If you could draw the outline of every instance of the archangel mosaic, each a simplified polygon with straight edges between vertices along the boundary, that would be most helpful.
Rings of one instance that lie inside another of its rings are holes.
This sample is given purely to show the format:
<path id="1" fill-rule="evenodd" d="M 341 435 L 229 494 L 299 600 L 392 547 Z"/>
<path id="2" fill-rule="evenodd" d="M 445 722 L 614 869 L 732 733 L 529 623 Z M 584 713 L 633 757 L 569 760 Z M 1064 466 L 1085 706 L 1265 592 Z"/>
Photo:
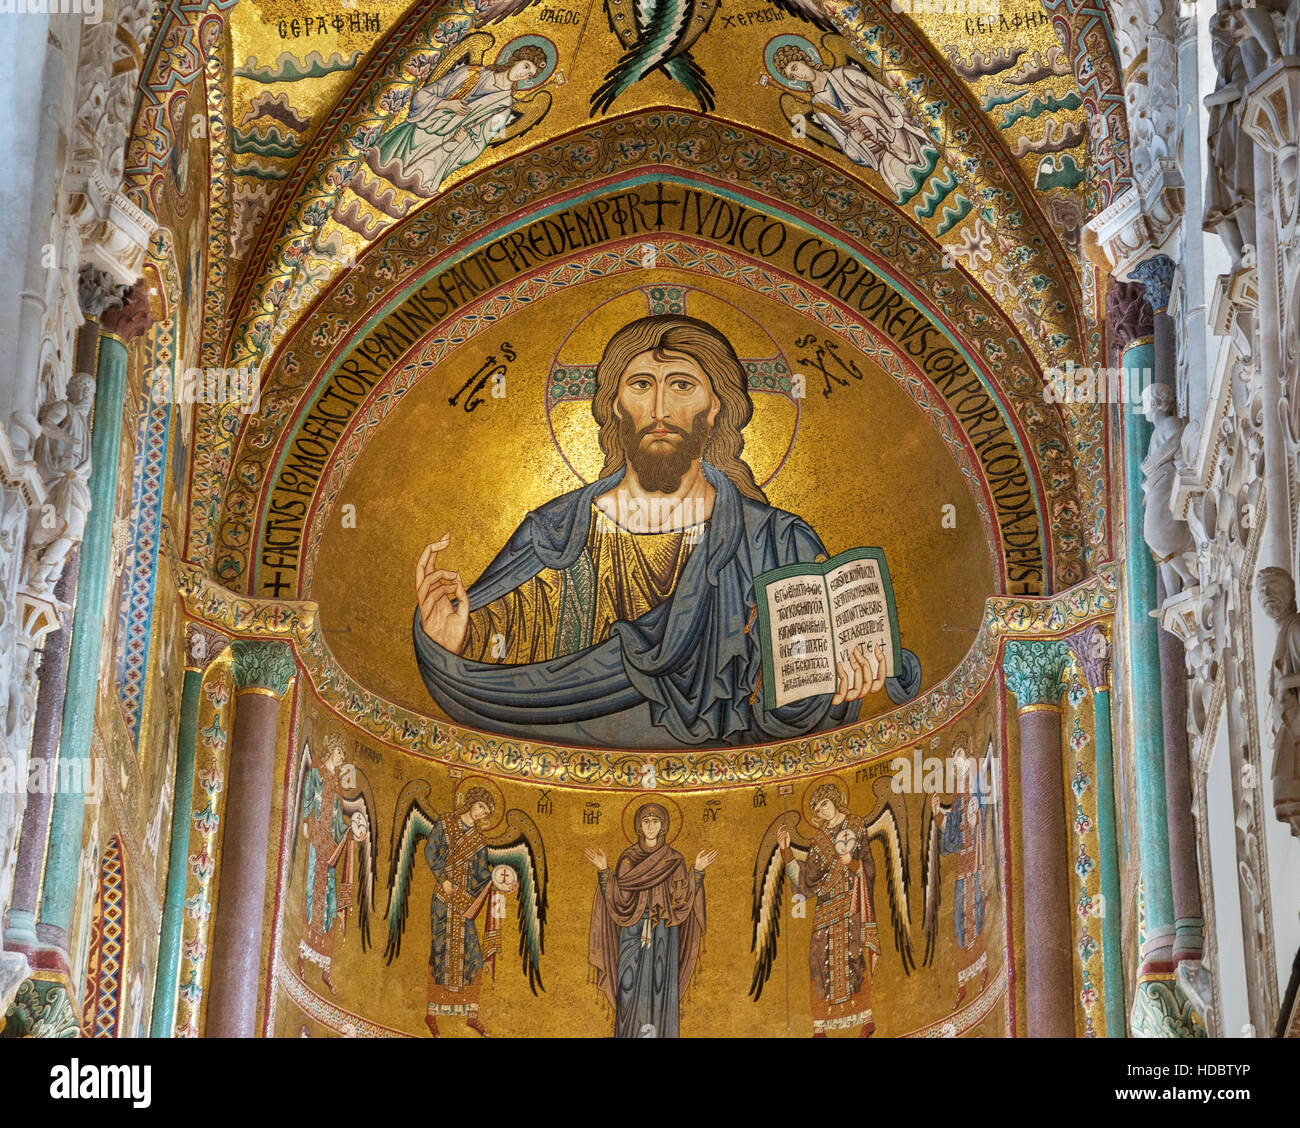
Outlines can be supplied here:
<path id="1" fill-rule="evenodd" d="M 9 173 L 0 189 L 0 417 L 0 1026 L 5 1037 L 1300 1037 L 1300 628 L 1293 579 L 1300 564 L 1299 3 L 1111 0 L 103 0 L 5 7 L 0 72 Z"/>

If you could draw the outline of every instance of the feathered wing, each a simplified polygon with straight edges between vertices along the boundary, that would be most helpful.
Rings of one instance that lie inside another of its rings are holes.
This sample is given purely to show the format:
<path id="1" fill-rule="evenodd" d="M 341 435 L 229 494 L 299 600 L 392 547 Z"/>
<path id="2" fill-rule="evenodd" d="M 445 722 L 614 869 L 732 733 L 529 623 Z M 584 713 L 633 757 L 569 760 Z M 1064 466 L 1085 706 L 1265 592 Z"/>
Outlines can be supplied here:
<path id="1" fill-rule="evenodd" d="M 753 929 L 751 950 L 755 955 L 755 965 L 749 994 L 757 1002 L 773 969 L 778 946 L 785 880 L 785 866 L 776 835 L 783 825 L 791 832 L 791 851 L 797 861 L 803 864 L 809 853 L 809 846 L 794 839 L 793 834 L 800 820 L 798 812 L 786 812 L 776 817 L 768 827 L 760 844 L 754 867 L 752 915 Z"/>
<path id="2" fill-rule="evenodd" d="M 936 946 L 938 927 L 938 915 L 941 902 L 941 853 L 940 846 L 942 821 L 952 812 L 952 805 L 939 804 L 937 817 L 931 806 L 927 803 L 924 817 L 922 841 L 922 887 L 924 907 L 923 928 L 925 939 L 925 951 L 921 966 L 929 966 L 932 962 Z"/>
<path id="3" fill-rule="evenodd" d="M 492 35 L 485 32 L 476 32 L 470 34 L 446 51 L 425 81 L 426 85 L 437 81 L 449 74 L 455 67 L 466 61 L 475 65 L 480 63 L 486 51 L 492 47 L 495 41 Z"/>
<path id="4" fill-rule="evenodd" d="M 401 940 L 408 912 L 413 864 L 421 843 L 431 835 L 435 820 L 417 799 L 412 799 L 403 816 L 400 830 L 396 836 L 390 861 L 387 916 L 388 934 L 384 955 L 389 965 L 400 952 Z"/>
<path id="5" fill-rule="evenodd" d="M 868 841 L 882 845 L 885 856 L 885 874 L 895 945 L 901 957 L 905 973 L 909 974 L 915 965 L 910 938 L 909 871 L 906 843 L 902 840 L 906 832 L 905 814 L 899 814 L 893 802 L 887 802 L 880 808 L 879 812 L 868 824 L 866 829 Z M 900 835 L 900 824 L 904 829 Z"/>
<path id="6" fill-rule="evenodd" d="M 549 91 L 540 90 L 532 94 L 514 94 L 510 114 L 491 144 L 499 145 L 525 134 L 541 122 L 552 106 L 552 96 Z"/>
<path id="7" fill-rule="evenodd" d="M 377 852 L 374 841 L 375 827 L 375 803 L 372 789 L 366 776 L 359 769 L 355 769 L 359 782 L 356 796 L 340 798 L 340 809 L 349 819 L 358 812 L 363 813 L 368 831 L 365 839 L 359 843 L 361 859 L 356 901 L 358 926 L 363 952 L 370 947 L 370 920 L 374 910 L 374 890 L 377 883 Z"/>
<path id="8" fill-rule="evenodd" d="M 821 30 L 829 32 L 839 32 L 818 0 L 771 0 L 773 6 L 797 18 L 813 24 Z"/>
<path id="9" fill-rule="evenodd" d="M 705 113 L 714 106 L 714 93 L 701 68 L 689 54 L 689 47 L 708 29 L 720 0 L 605 0 L 604 6 L 610 27 L 626 51 L 591 97 L 591 114 L 604 113 L 620 95 L 655 69 L 660 69 L 694 95 Z"/>
<path id="10" fill-rule="evenodd" d="M 541 0 L 487 0 L 487 3 L 480 3 L 479 8 L 484 17 L 483 21 L 485 25 L 499 22 L 509 17 L 520 13 Z"/>
<path id="11" fill-rule="evenodd" d="M 542 836 L 534 821 L 521 809 L 509 809 L 506 814 L 505 829 L 499 837 L 490 841 L 486 850 L 490 867 L 505 865 L 513 870 L 518 881 L 518 903 L 519 951 L 531 991 L 535 996 L 539 989 L 545 990 L 540 973 L 540 960 L 544 950 L 544 934 L 548 902 L 548 868 Z"/>
<path id="12" fill-rule="evenodd" d="M 295 797 L 293 808 L 295 818 L 293 831 L 291 837 L 290 868 L 289 872 L 291 881 L 296 855 L 298 840 L 302 832 L 306 784 L 306 780 L 313 763 L 311 750 L 309 741 L 304 740 L 298 759 L 296 770 Z"/>
<path id="13" fill-rule="evenodd" d="M 779 101 L 783 115 L 790 124 L 793 130 L 802 128 L 805 136 L 819 144 L 839 152 L 840 148 L 834 137 L 818 122 L 811 104 L 794 93 L 788 91 L 781 94 Z"/>

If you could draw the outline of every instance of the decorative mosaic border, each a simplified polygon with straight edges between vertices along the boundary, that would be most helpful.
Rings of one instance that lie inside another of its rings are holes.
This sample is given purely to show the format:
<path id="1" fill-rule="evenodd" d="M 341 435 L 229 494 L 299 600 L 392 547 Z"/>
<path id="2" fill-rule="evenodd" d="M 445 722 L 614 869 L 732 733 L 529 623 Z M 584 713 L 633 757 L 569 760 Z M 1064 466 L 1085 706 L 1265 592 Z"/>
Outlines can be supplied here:
<path id="1" fill-rule="evenodd" d="M 84 996 L 83 1027 L 90 1037 L 117 1037 L 121 1012 L 127 929 L 125 879 L 120 839 L 115 835 L 109 839 L 98 868 L 99 882 L 96 893 Z"/>
<path id="2" fill-rule="evenodd" d="M 170 317 L 153 328 L 144 351 L 129 517 L 126 575 L 118 624 L 115 669 L 119 699 L 133 747 L 138 747 L 144 700 L 160 544 L 167 453 L 173 408 L 169 397 L 160 404 L 153 401 L 154 381 L 160 368 L 172 379 L 176 363 L 176 308 L 173 296 L 180 291 L 169 234 L 162 234 L 159 241 L 166 247 L 162 256 Z"/>
<path id="3" fill-rule="evenodd" d="M 189 821 L 191 829 L 187 862 L 188 869 L 182 928 L 182 949 L 178 980 L 179 997 L 174 1032 L 175 1037 L 200 1037 L 212 912 L 217 893 L 216 886 L 220 823 L 223 817 L 233 688 L 228 654 L 223 654 L 204 676 L 199 721 L 208 720 L 198 728 L 198 745 L 195 762 L 195 787 Z"/>
<path id="4" fill-rule="evenodd" d="M 844 316 L 837 303 L 826 302 L 817 292 L 771 268 L 761 268 L 745 259 L 687 240 L 656 236 L 631 240 L 626 245 L 563 261 L 470 304 L 463 314 L 428 337 L 370 394 L 364 407 L 341 438 L 322 478 L 304 532 L 305 549 L 301 583 L 303 593 L 308 594 L 326 521 L 355 464 L 373 434 L 410 389 L 427 373 L 448 359 L 481 328 L 498 323 L 559 290 L 590 280 L 643 273 L 641 247 L 654 244 L 660 266 L 721 278 L 778 300 L 849 342 L 886 372 L 927 416 L 947 447 L 968 487 L 982 523 L 993 572 L 1000 587 L 1005 581 L 1005 567 L 1000 555 L 1001 535 L 993 520 L 983 481 L 967 445 L 968 439 L 955 422 L 946 401 L 926 381 L 915 364 L 902 358 L 864 323 Z M 1048 531 L 1043 530 L 1045 563 L 1049 558 Z"/>
<path id="5" fill-rule="evenodd" d="M 521 779 L 544 781 L 549 785 L 618 790 L 639 788 L 647 755 L 653 755 L 658 786 L 668 789 L 714 789 L 773 782 L 869 762 L 930 736 L 967 710 L 994 682 L 1003 637 L 1060 636 L 1116 611 L 1114 565 L 1108 565 L 1102 572 L 1060 596 L 1044 599 L 989 598 L 977 638 L 965 657 L 943 681 L 910 703 L 846 728 L 775 745 L 656 753 L 568 747 L 509 739 L 437 721 L 394 704 L 361 686 L 338 664 L 318 627 L 293 641 L 316 696 L 343 721 L 411 755 Z"/>
<path id="6" fill-rule="evenodd" d="M 885 274 L 903 272 L 916 294 L 912 297 L 944 322 L 959 339 L 983 341 L 974 353 L 985 368 L 997 367 L 1002 395 L 1024 427 L 1048 485 L 1053 522 L 1062 529 L 1068 551 L 1056 550 L 1055 585 L 1071 584 L 1083 578 L 1081 538 L 1073 530 L 1083 520 L 1075 483 L 1073 419 L 1057 405 L 1044 405 L 1040 380 L 1013 324 L 958 272 L 942 270 L 937 249 L 901 215 L 806 154 L 781 148 L 773 141 L 683 113 L 645 114 L 588 128 L 519 158 L 509 166 L 488 169 L 438 197 L 368 251 L 361 269 L 339 280 L 318 303 L 314 284 L 299 296 L 313 311 L 293 326 L 293 341 L 272 362 L 261 415 L 205 421 L 195 459 L 224 468 L 237 456 L 233 472 L 196 481 L 190 507 L 191 552 L 207 554 L 215 536 L 212 513 L 238 517 L 252 509 L 266 474 L 266 453 L 278 440 L 262 431 L 278 429 L 322 363 L 329 364 L 352 329 L 377 315 L 382 304 L 450 253 L 475 230 L 486 230 L 542 199 L 558 200 L 565 191 L 592 191 L 662 167 L 665 175 L 711 184 L 714 169 L 724 190 L 733 190 L 741 174 L 756 208 L 772 202 L 797 210 L 812 227 L 825 223 Z M 227 584 L 239 581 L 247 567 L 243 551 L 224 542 L 214 568 Z M 609 139 L 633 123 L 639 128 L 635 141 L 610 148 Z"/>

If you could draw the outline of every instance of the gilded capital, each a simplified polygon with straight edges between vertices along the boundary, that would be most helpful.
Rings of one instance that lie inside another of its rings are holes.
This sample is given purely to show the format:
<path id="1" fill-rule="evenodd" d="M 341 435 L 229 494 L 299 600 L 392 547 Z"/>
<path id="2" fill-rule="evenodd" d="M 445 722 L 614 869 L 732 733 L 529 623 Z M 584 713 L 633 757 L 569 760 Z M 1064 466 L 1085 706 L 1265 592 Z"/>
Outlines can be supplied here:
<path id="1" fill-rule="evenodd" d="M 236 685 L 236 692 L 261 691 L 279 698 L 285 694 L 296 673 L 296 666 L 289 644 L 276 640 L 237 640 L 232 643 L 232 669 Z"/>
<path id="2" fill-rule="evenodd" d="M 1016 697 L 1018 707 L 1021 711 L 1034 706 L 1058 706 L 1063 688 L 1062 679 L 1069 657 L 1069 648 L 1064 641 L 1053 639 L 1040 640 L 1015 640 L 1007 642 L 1003 660 L 1003 669 L 1008 687 Z"/>

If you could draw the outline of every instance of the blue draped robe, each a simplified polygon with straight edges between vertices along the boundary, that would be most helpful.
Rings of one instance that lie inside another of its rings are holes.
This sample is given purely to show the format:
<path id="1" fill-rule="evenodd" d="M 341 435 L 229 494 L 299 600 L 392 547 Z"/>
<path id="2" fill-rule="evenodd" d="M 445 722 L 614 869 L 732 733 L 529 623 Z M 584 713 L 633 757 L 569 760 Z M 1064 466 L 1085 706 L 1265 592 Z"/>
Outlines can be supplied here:
<path id="1" fill-rule="evenodd" d="M 789 739 L 842 725 L 857 715 L 858 701 L 832 705 L 829 693 L 766 711 L 758 686 L 762 658 L 757 636 L 746 629 L 755 606 L 753 577 L 776 567 L 826 557 L 826 550 L 816 533 L 799 517 L 743 495 L 722 472 L 704 462 L 701 469 L 717 494 L 704 537 L 692 552 L 670 598 L 635 621 L 616 621 L 604 642 L 547 661 L 513 665 L 474 662 L 454 655 L 428 638 L 415 611 L 413 630 L 416 658 L 428 691 L 452 720 L 470 727 L 532 740 L 609 747 L 669 748 L 753 744 Z M 468 593 L 471 611 L 498 599 L 546 569 L 561 571 L 575 565 L 586 549 L 594 500 L 622 480 L 623 471 L 561 496 L 530 512 Z M 897 704 L 914 697 L 920 685 L 920 665 L 906 649 L 901 674 L 885 684 Z"/>

